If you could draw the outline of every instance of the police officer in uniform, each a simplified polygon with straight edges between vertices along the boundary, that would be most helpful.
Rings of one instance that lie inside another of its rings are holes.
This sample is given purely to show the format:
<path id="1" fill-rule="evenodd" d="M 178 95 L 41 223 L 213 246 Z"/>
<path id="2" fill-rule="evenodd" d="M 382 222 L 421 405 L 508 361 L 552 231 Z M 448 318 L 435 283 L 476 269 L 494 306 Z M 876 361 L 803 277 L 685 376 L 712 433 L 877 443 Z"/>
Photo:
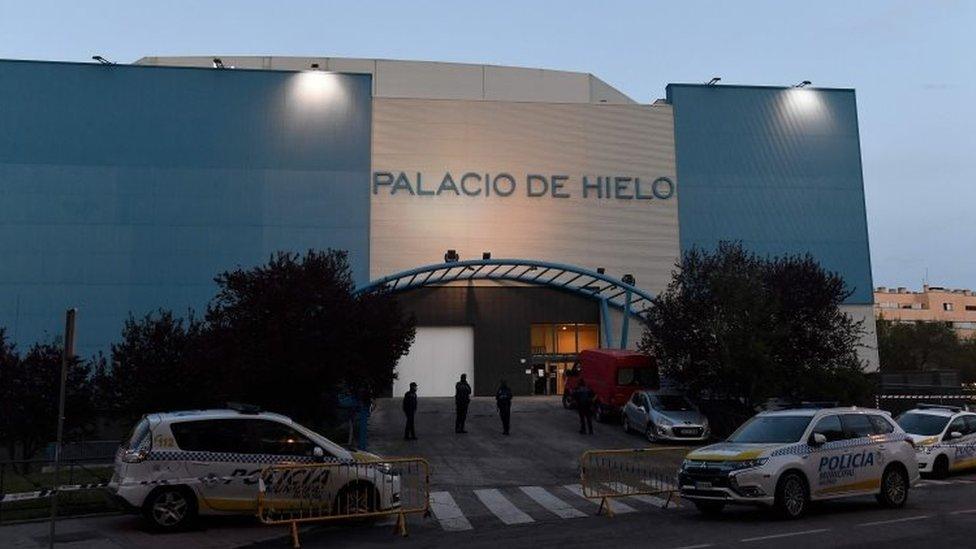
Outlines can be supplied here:
<path id="1" fill-rule="evenodd" d="M 409 390 L 405 393 L 403 403 L 403 408 L 406 418 L 406 423 L 404 440 L 417 440 L 414 428 L 414 417 L 417 407 L 417 383 L 411 382 L 409 386 Z"/>
<path id="2" fill-rule="evenodd" d="M 512 393 L 505 380 L 502 380 L 496 394 L 496 402 L 503 429 L 503 435 L 509 435 L 511 411 L 511 405 L 513 397 Z"/>
<path id="3" fill-rule="evenodd" d="M 456 384 L 455 402 L 456 406 L 456 420 L 455 433 L 468 433 L 465 429 L 465 424 L 467 412 L 470 401 L 470 396 L 472 391 L 470 386 L 466 380 L 466 374 L 461 374 L 460 379 Z"/>
<path id="4" fill-rule="evenodd" d="M 581 379 L 573 394 L 576 404 L 580 422 L 580 434 L 586 434 L 588 429 L 589 434 L 593 434 L 592 420 L 594 392 L 586 385 L 585 380 Z"/>

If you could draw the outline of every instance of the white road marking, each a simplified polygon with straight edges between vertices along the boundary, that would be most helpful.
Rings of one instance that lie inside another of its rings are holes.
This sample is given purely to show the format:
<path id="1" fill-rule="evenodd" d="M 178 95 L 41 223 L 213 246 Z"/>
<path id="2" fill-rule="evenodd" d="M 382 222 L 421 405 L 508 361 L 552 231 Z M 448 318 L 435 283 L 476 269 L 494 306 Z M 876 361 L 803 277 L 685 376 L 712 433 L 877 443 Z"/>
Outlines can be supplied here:
<path id="1" fill-rule="evenodd" d="M 430 504 L 432 512 L 439 522 L 444 530 L 449 531 L 457 531 L 470 530 L 473 528 L 449 492 L 430 492 Z"/>
<path id="2" fill-rule="evenodd" d="M 896 523 L 920 520 L 931 518 L 931 515 L 920 515 L 922 516 L 907 517 L 903 518 L 879 521 L 875 521 L 866 523 L 857 524 L 858 527 L 864 527 L 873 526 Z"/>
<path id="3" fill-rule="evenodd" d="M 534 521 L 531 516 L 525 513 L 517 507 L 509 500 L 497 489 L 481 489 L 473 491 L 479 500 L 500 520 L 507 525 L 529 523 Z"/>
<path id="4" fill-rule="evenodd" d="M 823 529 L 818 529 L 793 532 L 777 534 L 741 539 L 740 542 L 750 542 L 781 538 L 822 533 L 830 530 L 828 527 Z"/>
<path id="5" fill-rule="evenodd" d="M 534 501 L 549 511 L 563 519 L 585 517 L 586 514 L 578 510 L 559 498 L 549 492 L 540 486 L 523 486 L 519 489 Z"/>
<path id="6" fill-rule="evenodd" d="M 969 509 L 965 510 L 959 510 L 951 512 L 950 511 L 950 515 L 967 514 L 976 513 L 976 509 Z"/>
<path id="7" fill-rule="evenodd" d="M 702 549 L 707 547 L 711 547 L 715 544 L 703 544 L 684 546 L 673 548 L 671 549 Z"/>
<path id="8" fill-rule="evenodd" d="M 636 512 L 636 509 L 621 502 L 614 498 L 608 498 L 611 508 L 614 513 L 629 513 Z M 585 497 L 582 488 L 581 484 L 571 484 L 569 485 L 564 485 L 565 488 L 589 502 L 594 504 L 598 504 L 601 502 Z"/>
<path id="9" fill-rule="evenodd" d="M 663 498 L 649 495 L 635 495 L 633 496 L 628 496 L 632 499 L 661 508 L 669 507 L 679 507 L 677 500 L 673 498 L 670 502 Z"/>

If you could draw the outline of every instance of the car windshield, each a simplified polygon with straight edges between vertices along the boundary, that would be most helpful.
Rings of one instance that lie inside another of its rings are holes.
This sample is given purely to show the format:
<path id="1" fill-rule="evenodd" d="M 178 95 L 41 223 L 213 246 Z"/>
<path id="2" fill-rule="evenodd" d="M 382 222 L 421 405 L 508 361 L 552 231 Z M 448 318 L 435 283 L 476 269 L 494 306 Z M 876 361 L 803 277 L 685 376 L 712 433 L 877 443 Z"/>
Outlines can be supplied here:
<path id="1" fill-rule="evenodd" d="M 650 367 L 640 367 L 636 368 L 630 367 L 620 368 L 617 372 L 617 384 L 623 386 L 653 387 L 657 385 L 657 372 L 656 368 Z"/>
<path id="2" fill-rule="evenodd" d="M 693 411 L 695 409 L 688 399 L 681 395 L 650 395 L 650 400 L 652 407 L 656 410 L 668 412 L 681 411 Z"/>
<path id="3" fill-rule="evenodd" d="M 812 416 L 755 416 L 740 427 L 726 440 L 730 442 L 741 443 L 780 443 L 799 442 L 806 428 L 812 420 Z"/>
<path id="4" fill-rule="evenodd" d="M 906 433 L 919 435 L 930 436 L 940 434 L 946 426 L 950 418 L 949 417 L 930 414 L 908 412 L 898 417 L 897 422 Z"/>

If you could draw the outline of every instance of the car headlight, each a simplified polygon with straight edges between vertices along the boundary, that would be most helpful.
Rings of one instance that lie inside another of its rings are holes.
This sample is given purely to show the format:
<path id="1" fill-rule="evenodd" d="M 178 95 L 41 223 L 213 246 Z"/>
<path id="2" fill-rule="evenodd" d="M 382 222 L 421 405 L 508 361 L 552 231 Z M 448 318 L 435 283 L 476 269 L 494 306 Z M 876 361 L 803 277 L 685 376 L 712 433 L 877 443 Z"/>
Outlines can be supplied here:
<path id="1" fill-rule="evenodd" d="M 749 460 L 730 462 L 729 468 L 732 470 L 740 470 L 764 466 L 769 460 L 768 456 L 763 458 L 760 458 Z"/>

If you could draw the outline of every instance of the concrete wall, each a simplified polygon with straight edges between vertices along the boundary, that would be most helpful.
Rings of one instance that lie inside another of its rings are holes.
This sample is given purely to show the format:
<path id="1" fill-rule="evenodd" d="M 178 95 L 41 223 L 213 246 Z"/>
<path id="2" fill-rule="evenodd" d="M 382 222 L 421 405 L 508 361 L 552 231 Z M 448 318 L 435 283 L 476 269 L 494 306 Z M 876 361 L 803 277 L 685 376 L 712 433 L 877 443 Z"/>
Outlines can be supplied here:
<path id="1" fill-rule="evenodd" d="M 223 270 L 263 263 L 274 251 L 332 247 L 349 250 L 354 273 L 359 281 L 367 280 L 371 87 L 370 76 L 338 75 L 2 61 L 0 71 L 0 323 L 21 347 L 62 333 L 64 308 L 78 306 L 78 351 L 83 355 L 105 349 L 118 337 L 127 314 L 143 315 L 162 306 L 183 314 L 188 307 L 201 309 L 214 294 L 213 276 Z"/>
<path id="2" fill-rule="evenodd" d="M 377 184 L 371 197 L 370 270 L 373 278 L 427 264 L 442 262 L 446 249 L 456 249 L 463 259 L 480 258 L 483 251 L 490 251 L 495 258 L 528 258 L 573 264 L 591 268 L 605 267 L 609 275 L 635 274 L 638 286 L 655 292 L 665 287 L 678 254 L 678 198 L 681 182 L 675 180 L 672 118 L 669 106 L 633 106 L 375 98 L 374 103 L 373 142 L 374 184 L 378 172 L 404 173 L 415 187 L 418 172 L 428 193 L 439 188 L 446 172 L 456 179 L 468 172 L 496 175 L 504 172 L 512 175 L 518 184 L 512 196 L 448 193 L 421 196 L 418 191 Z M 667 199 L 599 198 L 593 190 L 585 198 L 581 187 L 584 174 L 594 181 L 597 176 L 624 176 L 641 179 L 643 192 L 649 193 L 653 179 L 665 176 L 677 185 L 675 194 Z M 563 191 L 568 197 L 527 196 L 528 174 L 568 175 Z"/>

